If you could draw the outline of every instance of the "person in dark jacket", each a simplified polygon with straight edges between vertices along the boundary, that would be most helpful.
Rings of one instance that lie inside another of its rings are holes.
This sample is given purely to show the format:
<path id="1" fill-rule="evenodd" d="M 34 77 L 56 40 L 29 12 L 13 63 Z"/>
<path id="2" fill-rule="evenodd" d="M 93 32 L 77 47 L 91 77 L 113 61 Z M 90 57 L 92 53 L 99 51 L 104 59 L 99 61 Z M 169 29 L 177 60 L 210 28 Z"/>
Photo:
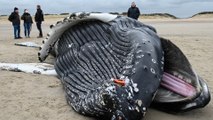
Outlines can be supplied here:
<path id="1" fill-rule="evenodd" d="M 137 7 L 136 6 L 135 2 L 132 2 L 131 6 L 128 10 L 128 14 L 127 12 L 128 17 L 132 18 L 137 20 L 139 18 L 140 12 L 139 8 Z"/>
<path id="2" fill-rule="evenodd" d="M 25 36 L 26 38 L 30 38 L 30 34 L 32 23 L 33 23 L 32 18 L 27 9 L 25 9 L 23 15 L 22 14 L 21 18 L 24 22 L 24 30 Z"/>
<path id="3" fill-rule="evenodd" d="M 11 14 L 8 19 L 11 23 L 12 21 L 12 23 L 14 30 L 14 39 L 21 39 L 22 37 L 20 35 L 20 20 L 19 11 L 17 7 L 15 7 L 13 12 Z"/>
<path id="4" fill-rule="evenodd" d="M 39 34 L 38 38 L 42 38 L 43 37 L 42 28 L 41 27 L 42 21 L 44 21 L 43 11 L 41 9 L 40 5 L 37 5 L 37 11 L 35 15 L 35 20 L 38 31 L 39 29 Z"/>

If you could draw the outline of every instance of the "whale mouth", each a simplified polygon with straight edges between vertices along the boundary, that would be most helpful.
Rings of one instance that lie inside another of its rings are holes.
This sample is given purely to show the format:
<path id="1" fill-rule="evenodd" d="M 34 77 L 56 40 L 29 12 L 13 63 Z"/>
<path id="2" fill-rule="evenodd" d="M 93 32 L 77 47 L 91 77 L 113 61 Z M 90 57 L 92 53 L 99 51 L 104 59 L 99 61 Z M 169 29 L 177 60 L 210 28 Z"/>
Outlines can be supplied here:
<path id="1" fill-rule="evenodd" d="M 157 91 L 154 98 L 154 103 L 153 101 L 152 106 L 158 109 L 168 112 L 179 112 L 188 111 L 193 109 L 202 107 L 209 103 L 210 99 L 210 94 L 207 86 L 204 80 L 200 77 L 197 74 L 192 68 L 188 60 L 181 50 L 171 42 L 168 40 L 161 38 L 161 41 L 164 53 L 164 74 L 162 75 L 162 79 L 160 85 L 160 86 Z"/>
<path id="2" fill-rule="evenodd" d="M 162 78 L 159 89 L 157 91 L 154 101 L 166 103 L 182 102 L 186 102 L 190 101 L 194 99 L 200 95 L 202 91 L 202 88 L 199 81 L 200 81 L 198 77 L 195 72 L 193 75 L 191 75 L 189 74 L 180 70 L 178 71 L 170 71 L 166 70 L 163 75 Z"/>
<path id="3" fill-rule="evenodd" d="M 191 80 L 189 79 L 184 78 L 183 76 L 177 73 L 176 74 L 176 75 L 165 72 L 164 72 L 161 83 L 161 86 L 179 95 L 183 97 L 187 97 L 192 98 L 195 96 L 196 96 L 197 92 L 196 88 L 191 84 Z"/>
<path id="4" fill-rule="evenodd" d="M 160 102 L 168 102 L 166 103 L 173 102 L 182 102 L 189 101 L 197 97 L 201 93 L 202 89 L 199 81 L 200 81 L 197 74 L 196 73 L 192 68 L 188 60 L 181 50 L 171 42 L 168 40 L 161 38 L 161 41 L 164 53 L 164 74 L 163 74 L 161 83 L 157 93 L 157 97 L 156 100 Z"/>

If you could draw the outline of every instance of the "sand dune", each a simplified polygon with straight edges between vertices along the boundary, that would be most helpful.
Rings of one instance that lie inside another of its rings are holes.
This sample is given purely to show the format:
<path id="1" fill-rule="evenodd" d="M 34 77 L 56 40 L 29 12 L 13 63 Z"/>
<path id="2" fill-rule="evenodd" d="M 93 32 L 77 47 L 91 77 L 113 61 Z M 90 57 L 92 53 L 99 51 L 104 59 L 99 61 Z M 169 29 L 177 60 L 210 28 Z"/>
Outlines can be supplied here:
<path id="1" fill-rule="evenodd" d="M 212 18 L 213 16 L 213 11 L 208 11 L 210 12 L 201 12 L 196 14 L 191 17 L 192 18 Z"/>
<path id="2" fill-rule="evenodd" d="M 5 71 L 0 71 L 0 120 L 71 120 L 91 120 L 94 118 L 85 117 L 74 112 L 71 107 L 67 105 L 62 87 L 59 80 L 55 77 L 42 75 L 34 75 L 22 73 L 9 72 Z M 213 36 L 212 32 L 213 28 L 213 24 L 212 19 L 207 18 L 197 19 L 168 19 L 145 19 L 141 18 L 140 21 L 153 26 L 157 29 L 159 35 L 169 39 L 178 46 L 179 46 L 188 58 L 194 68 L 207 82 L 212 94 L 213 86 L 213 73 L 212 75 L 213 67 Z M 11 24 L 5 18 L 1 18 L 0 27 L 0 62 L 20 63 L 33 62 L 38 62 L 37 55 L 38 49 L 16 46 L 13 44 L 17 42 L 32 41 L 41 44 L 42 39 L 37 39 L 38 32 L 34 23 L 33 26 L 31 38 L 16 40 L 13 39 L 13 32 Z M 145 120 L 194 120 L 212 120 L 213 116 L 213 102 L 210 102 L 209 105 L 202 109 L 194 110 L 186 113 L 178 114 L 170 114 L 159 111 L 150 108 L 147 114 Z M 43 25 L 44 35 L 49 31 L 49 25 L 54 23 L 58 20 L 63 19 L 60 16 L 54 17 L 47 16 Z M 47 61 L 51 63 L 53 59 L 50 56 Z M 23 25 L 22 27 L 22 37 L 23 35 Z"/>

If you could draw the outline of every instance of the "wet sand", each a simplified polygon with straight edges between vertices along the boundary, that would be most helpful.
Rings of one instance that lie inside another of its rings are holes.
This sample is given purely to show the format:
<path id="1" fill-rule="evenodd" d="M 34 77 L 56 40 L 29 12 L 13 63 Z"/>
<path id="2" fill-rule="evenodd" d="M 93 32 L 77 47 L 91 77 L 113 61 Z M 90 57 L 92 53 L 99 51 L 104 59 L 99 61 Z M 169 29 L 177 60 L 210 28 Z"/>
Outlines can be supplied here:
<path id="1" fill-rule="evenodd" d="M 73 111 L 71 107 L 66 104 L 65 95 L 59 80 L 55 76 L 35 75 L 16 72 L 0 71 L 0 120 L 59 120 L 93 120 L 93 118 L 85 117 Z M 170 40 L 178 46 L 184 53 L 187 56 L 193 67 L 201 77 L 205 79 L 208 84 L 212 95 L 213 85 L 213 32 L 212 34 L 213 26 L 213 18 L 197 18 L 195 19 L 180 19 L 176 20 L 168 19 L 140 19 L 140 21 L 153 26 L 157 29 L 159 35 Z M 42 39 L 37 39 L 38 32 L 34 22 L 32 30 L 31 38 L 25 38 L 18 40 L 13 40 L 13 30 L 10 22 L 9 22 L 4 18 L 0 18 L 0 62 L 19 63 L 23 63 L 38 62 L 37 55 L 38 49 L 25 47 L 15 46 L 14 43 L 19 42 L 32 41 L 41 44 Z M 213 102 L 211 102 L 204 108 L 180 114 L 170 114 L 149 108 L 147 115 L 145 116 L 145 120 L 194 120 L 211 120 L 213 117 Z M 48 17 L 42 25 L 45 36 L 49 31 L 49 25 L 63 18 L 55 17 Z M 51 62 L 53 58 L 49 57 L 47 62 Z M 23 36 L 23 25 L 21 33 Z"/>

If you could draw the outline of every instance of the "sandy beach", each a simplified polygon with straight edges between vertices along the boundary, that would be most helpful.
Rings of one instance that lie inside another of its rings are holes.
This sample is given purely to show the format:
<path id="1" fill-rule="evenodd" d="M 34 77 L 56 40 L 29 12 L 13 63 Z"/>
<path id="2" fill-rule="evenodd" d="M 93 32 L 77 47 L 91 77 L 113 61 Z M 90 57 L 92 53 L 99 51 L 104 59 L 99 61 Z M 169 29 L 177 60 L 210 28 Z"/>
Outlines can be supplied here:
<path id="1" fill-rule="evenodd" d="M 19 72 L 0 71 L 0 120 L 93 120 L 93 118 L 85 117 L 77 113 L 66 103 L 65 95 L 60 82 L 55 76 L 37 75 L 27 74 Z M 213 17 L 195 17 L 197 18 L 181 19 L 145 19 L 141 18 L 140 21 L 146 24 L 148 24 L 156 28 L 159 36 L 169 39 L 179 47 L 188 58 L 194 68 L 201 77 L 205 79 L 211 91 L 211 95 L 213 92 L 213 23 Z M 0 62 L 13 63 L 33 63 L 38 62 L 37 55 L 38 49 L 34 48 L 15 46 L 15 43 L 31 41 L 41 45 L 42 39 L 35 38 L 39 35 L 34 22 L 30 38 L 24 38 L 23 25 L 21 25 L 21 34 L 24 39 L 14 40 L 13 37 L 13 29 L 11 24 L 6 17 L 0 17 Z M 150 108 L 145 118 L 145 120 L 195 120 L 212 120 L 213 116 L 213 102 L 211 101 L 205 108 L 179 114 L 170 114 Z M 45 35 L 50 31 L 49 26 L 57 21 L 62 19 L 62 17 L 46 17 L 44 23 L 42 24 L 44 35 Z M 51 63 L 53 58 L 49 57 L 46 62 Z"/>

